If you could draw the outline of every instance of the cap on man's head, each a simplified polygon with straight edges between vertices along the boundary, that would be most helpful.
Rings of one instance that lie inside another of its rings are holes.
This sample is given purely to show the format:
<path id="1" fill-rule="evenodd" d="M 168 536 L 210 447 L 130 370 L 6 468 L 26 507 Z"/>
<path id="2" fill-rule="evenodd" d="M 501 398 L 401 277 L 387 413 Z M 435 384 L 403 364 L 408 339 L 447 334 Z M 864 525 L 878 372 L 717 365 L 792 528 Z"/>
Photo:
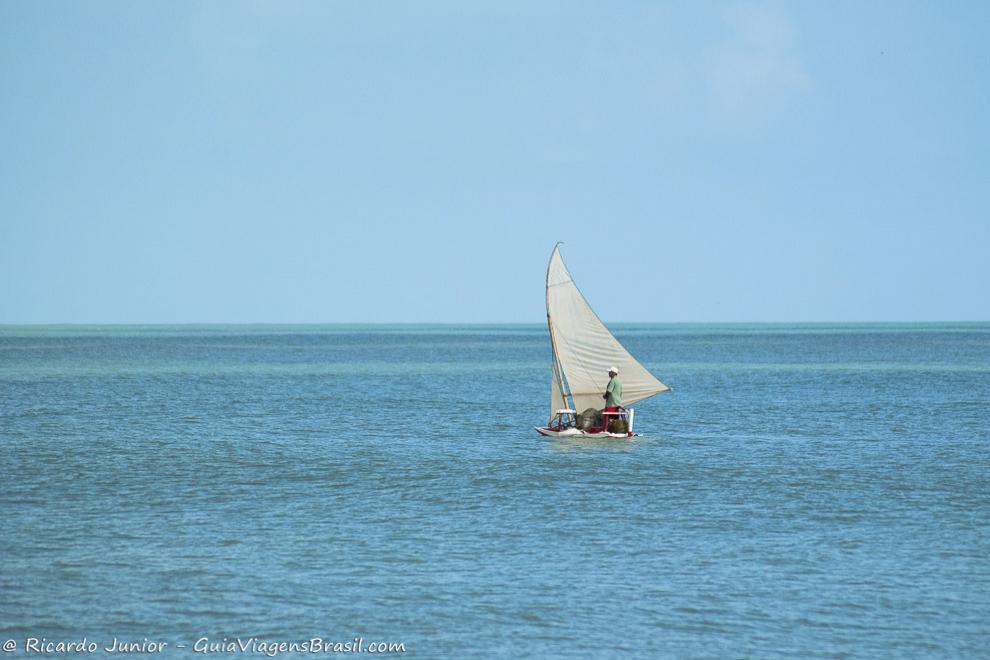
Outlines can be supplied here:
<path id="1" fill-rule="evenodd" d="M 618 374 L 619 373 L 619 369 L 615 366 L 613 366 L 609 368 L 609 372 L 612 373 Z"/>

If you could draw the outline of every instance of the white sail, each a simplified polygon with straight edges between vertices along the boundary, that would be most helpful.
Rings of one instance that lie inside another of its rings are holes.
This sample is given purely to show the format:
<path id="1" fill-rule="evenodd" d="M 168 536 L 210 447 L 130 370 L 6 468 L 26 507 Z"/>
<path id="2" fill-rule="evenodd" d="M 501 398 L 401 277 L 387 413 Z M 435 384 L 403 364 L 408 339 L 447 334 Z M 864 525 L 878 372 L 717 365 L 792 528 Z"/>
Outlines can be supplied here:
<path id="1" fill-rule="evenodd" d="M 548 268 L 546 300 L 548 319 L 555 360 L 563 380 L 563 401 L 569 396 L 575 409 L 579 411 L 589 408 L 601 409 L 604 405 L 603 393 L 608 382 L 607 370 L 611 366 L 618 367 L 623 390 L 622 405 L 627 406 L 669 389 L 634 359 L 614 337 L 594 312 L 576 286 L 560 255 L 558 247 L 554 247 Z M 556 406 L 552 387 L 551 407 Z M 552 377 L 558 381 L 552 367 Z"/>

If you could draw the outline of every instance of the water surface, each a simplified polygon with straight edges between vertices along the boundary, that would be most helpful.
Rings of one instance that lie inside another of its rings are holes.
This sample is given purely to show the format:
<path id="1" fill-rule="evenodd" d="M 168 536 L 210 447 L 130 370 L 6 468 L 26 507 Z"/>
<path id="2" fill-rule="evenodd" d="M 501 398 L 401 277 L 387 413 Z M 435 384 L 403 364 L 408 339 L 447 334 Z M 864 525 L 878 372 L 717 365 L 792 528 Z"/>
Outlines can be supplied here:
<path id="1" fill-rule="evenodd" d="M 990 324 L 762 325 L 627 325 L 613 328 L 632 353 L 675 390 L 637 405 L 636 424 L 643 436 L 631 442 L 543 439 L 531 430 L 548 415 L 548 342 L 545 326 L 110 326 L 0 327 L 0 511 L 0 637 L 61 639 L 156 638 L 189 645 L 198 638 L 351 639 L 402 641 L 409 657 L 710 657 L 986 657 L 990 634 Z"/>

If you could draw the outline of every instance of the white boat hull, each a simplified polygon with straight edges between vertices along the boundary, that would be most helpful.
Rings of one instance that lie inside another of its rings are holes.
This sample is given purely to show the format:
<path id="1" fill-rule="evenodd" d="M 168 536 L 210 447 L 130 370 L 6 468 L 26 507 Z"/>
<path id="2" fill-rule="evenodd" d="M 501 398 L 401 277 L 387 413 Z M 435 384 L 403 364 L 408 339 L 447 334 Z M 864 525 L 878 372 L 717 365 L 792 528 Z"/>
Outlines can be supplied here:
<path id="1" fill-rule="evenodd" d="M 534 427 L 536 431 L 542 435 L 550 437 L 591 438 L 602 438 L 625 439 L 638 435 L 633 433 L 588 432 L 575 428 L 569 428 L 558 431 L 552 429 L 548 427 Z"/>

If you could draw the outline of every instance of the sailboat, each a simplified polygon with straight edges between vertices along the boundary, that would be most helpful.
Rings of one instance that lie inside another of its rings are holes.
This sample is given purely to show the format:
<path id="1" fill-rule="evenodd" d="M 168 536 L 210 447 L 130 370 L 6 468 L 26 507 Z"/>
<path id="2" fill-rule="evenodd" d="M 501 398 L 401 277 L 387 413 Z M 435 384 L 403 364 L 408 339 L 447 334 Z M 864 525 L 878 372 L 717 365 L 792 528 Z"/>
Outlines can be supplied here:
<path id="1" fill-rule="evenodd" d="M 551 376 L 550 417 L 548 423 L 535 429 L 544 436 L 572 436 L 602 438 L 625 438 L 633 436 L 634 409 L 621 407 L 616 411 L 603 411 L 603 395 L 609 379 L 609 369 L 617 369 L 622 382 L 623 404 L 630 405 L 671 389 L 654 376 L 627 352 L 594 312 L 576 285 L 561 256 L 558 243 L 553 250 L 548 264 L 546 282 L 546 309 L 552 351 Z"/>

